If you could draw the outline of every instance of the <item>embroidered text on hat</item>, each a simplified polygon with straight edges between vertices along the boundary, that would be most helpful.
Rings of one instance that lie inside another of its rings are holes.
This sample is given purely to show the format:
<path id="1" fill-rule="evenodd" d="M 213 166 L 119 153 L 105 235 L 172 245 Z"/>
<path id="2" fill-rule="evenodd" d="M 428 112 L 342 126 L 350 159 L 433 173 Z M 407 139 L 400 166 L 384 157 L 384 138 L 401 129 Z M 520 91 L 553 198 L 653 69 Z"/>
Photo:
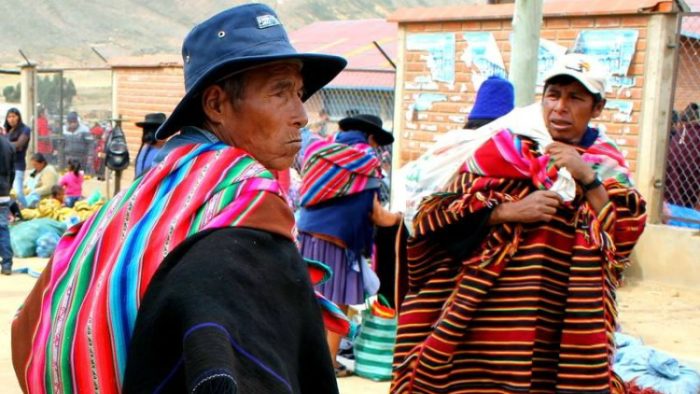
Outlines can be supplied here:
<path id="1" fill-rule="evenodd" d="M 257 21 L 258 27 L 260 29 L 270 28 L 268 27 L 276 26 L 281 24 L 280 21 L 273 15 L 268 14 L 264 15 L 261 15 L 256 17 Z"/>

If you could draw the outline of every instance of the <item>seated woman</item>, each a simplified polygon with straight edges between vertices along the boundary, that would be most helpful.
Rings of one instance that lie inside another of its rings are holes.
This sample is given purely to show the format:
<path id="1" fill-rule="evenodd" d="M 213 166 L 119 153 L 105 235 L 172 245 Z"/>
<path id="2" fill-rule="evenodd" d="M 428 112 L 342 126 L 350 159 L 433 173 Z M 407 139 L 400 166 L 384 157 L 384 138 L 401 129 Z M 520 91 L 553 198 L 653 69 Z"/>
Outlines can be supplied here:
<path id="1" fill-rule="evenodd" d="M 37 203 L 43 198 L 50 197 L 52 188 L 54 185 L 58 184 L 58 174 L 54 166 L 48 164 L 46 159 L 42 153 L 36 153 L 31 156 L 30 161 L 33 170 L 26 182 L 25 187 L 25 193 L 28 207 L 32 208 L 36 207 Z"/>

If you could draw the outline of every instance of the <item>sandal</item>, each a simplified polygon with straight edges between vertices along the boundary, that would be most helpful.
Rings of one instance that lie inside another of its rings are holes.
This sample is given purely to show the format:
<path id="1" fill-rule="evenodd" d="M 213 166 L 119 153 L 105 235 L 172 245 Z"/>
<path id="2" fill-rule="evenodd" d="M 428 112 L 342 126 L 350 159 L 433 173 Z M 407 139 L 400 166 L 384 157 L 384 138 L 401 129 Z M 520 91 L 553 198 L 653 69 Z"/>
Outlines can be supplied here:
<path id="1" fill-rule="evenodd" d="M 335 370 L 335 377 L 338 378 L 346 377 L 351 375 L 352 373 L 351 371 L 347 369 L 344 365 L 340 364 L 338 364 L 338 366 L 334 368 Z"/>

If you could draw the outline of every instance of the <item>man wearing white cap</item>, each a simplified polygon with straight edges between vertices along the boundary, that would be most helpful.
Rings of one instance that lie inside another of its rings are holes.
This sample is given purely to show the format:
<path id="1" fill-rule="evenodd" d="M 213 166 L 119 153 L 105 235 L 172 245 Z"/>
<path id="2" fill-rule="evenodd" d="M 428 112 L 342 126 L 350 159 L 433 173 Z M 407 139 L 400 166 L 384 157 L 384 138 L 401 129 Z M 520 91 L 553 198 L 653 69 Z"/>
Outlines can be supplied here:
<path id="1" fill-rule="evenodd" d="M 391 393 L 483 392 L 602 393 L 624 392 L 623 383 L 612 370 L 613 335 L 616 324 L 614 293 L 618 281 L 645 223 L 645 202 L 632 186 L 624 158 L 613 142 L 588 123 L 603 111 L 606 72 L 592 59 L 580 54 L 565 55 L 546 77 L 541 106 L 544 126 L 554 142 L 545 145 L 518 132 L 529 125 L 515 123 L 495 131 L 486 142 L 480 142 L 444 191 L 424 198 L 413 221 L 415 236 L 408 241 L 408 262 L 405 294 L 400 310 Z M 567 199 L 554 191 L 562 177 L 575 183 Z"/>

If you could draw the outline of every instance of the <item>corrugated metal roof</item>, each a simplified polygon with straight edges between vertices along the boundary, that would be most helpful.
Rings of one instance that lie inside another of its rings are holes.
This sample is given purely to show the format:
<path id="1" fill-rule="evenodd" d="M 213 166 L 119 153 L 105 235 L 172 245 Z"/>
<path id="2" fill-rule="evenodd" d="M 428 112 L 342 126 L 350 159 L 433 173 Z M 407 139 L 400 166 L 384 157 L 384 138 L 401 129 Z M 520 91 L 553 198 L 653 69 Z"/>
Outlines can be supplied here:
<path id="1" fill-rule="evenodd" d="M 391 71 L 367 71 L 345 70 L 332 81 L 327 87 L 334 88 L 363 89 L 368 89 L 393 90 L 395 82 L 395 72 Z"/>
<path id="2" fill-rule="evenodd" d="M 544 17 L 567 16 L 610 15 L 637 14 L 647 12 L 668 12 L 673 10 L 673 1 L 668 0 L 555 0 L 545 1 L 543 8 Z M 401 8 L 388 16 L 387 20 L 401 23 L 412 22 L 451 21 L 490 19 L 509 19 L 513 17 L 514 4 L 494 4 L 492 5 L 468 5 L 435 7 Z"/>
<path id="3" fill-rule="evenodd" d="M 290 33 L 289 36 L 293 46 L 300 52 L 315 52 L 332 54 L 344 57 L 349 61 L 347 69 L 380 70 L 393 70 L 393 68 L 373 43 L 374 40 L 379 44 L 392 60 L 396 62 L 396 57 L 398 41 L 398 28 L 396 23 L 388 22 L 383 19 L 365 19 L 359 20 L 322 21 L 313 23 Z"/>

